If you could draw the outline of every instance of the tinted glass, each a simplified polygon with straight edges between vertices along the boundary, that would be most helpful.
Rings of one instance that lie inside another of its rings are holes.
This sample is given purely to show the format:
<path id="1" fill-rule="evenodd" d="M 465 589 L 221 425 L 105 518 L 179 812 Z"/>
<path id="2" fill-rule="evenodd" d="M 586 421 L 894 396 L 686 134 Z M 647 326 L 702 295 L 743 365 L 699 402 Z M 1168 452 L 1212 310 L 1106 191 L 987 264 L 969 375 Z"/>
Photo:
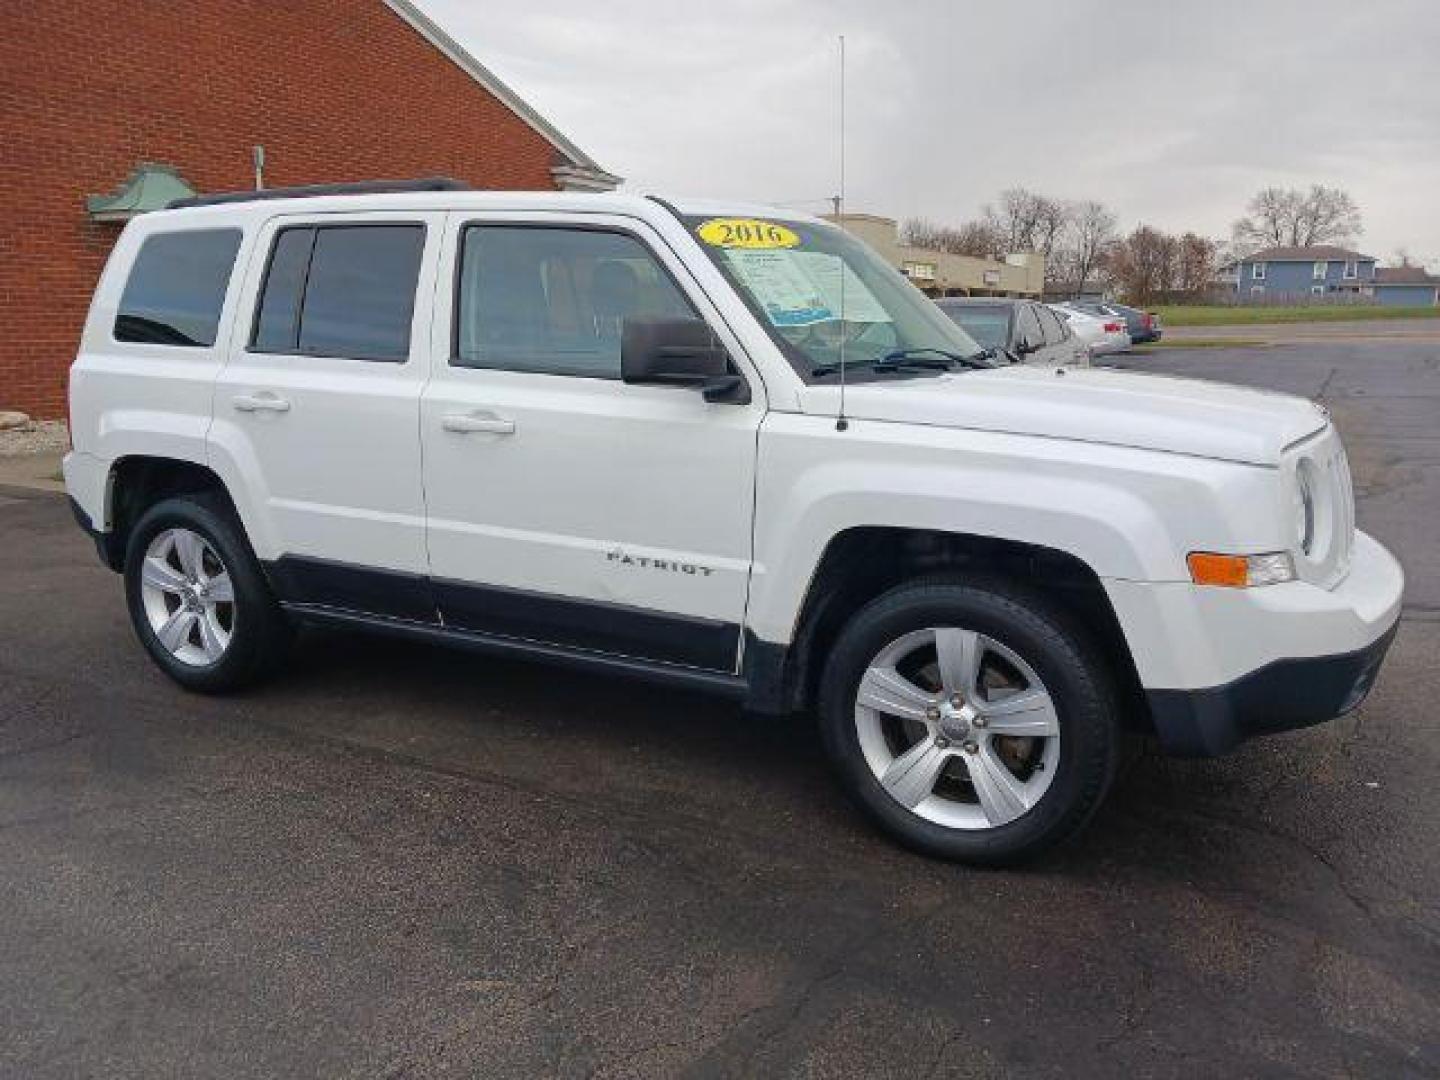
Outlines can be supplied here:
<path id="1" fill-rule="evenodd" d="M 535 227 L 471 226 L 464 233 L 459 287 L 455 365 L 611 379 L 619 379 L 622 322 L 628 317 L 698 318 L 698 314 L 646 248 L 632 237 L 618 233 Z"/>
<path id="2" fill-rule="evenodd" d="M 377 360 L 404 361 L 408 356 L 413 312 L 425 232 L 421 225 L 360 225 L 317 229 L 304 295 L 299 332 L 300 353 Z"/>
<path id="3" fill-rule="evenodd" d="M 267 271 L 251 344 L 253 349 L 264 352 L 294 352 L 297 347 L 301 297 L 315 233 L 314 229 L 303 228 L 282 230 L 276 239 Z"/>
<path id="4" fill-rule="evenodd" d="M 155 234 L 144 240 L 122 294 L 113 334 L 117 341 L 186 346 L 211 346 L 215 343 L 221 311 L 241 237 L 240 230 L 222 229 Z"/>
<path id="5" fill-rule="evenodd" d="M 1036 306 L 1034 309 L 1040 322 L 1046 345 L 1057 345 L 1065 340 L 1065 333 L 1058 315 L 1051 310 L 1042 306 Z"/>
<path id="6" fill-rule="evenodd" d="M 977 343 L 986 348 L 1005 348 L 1009 345 L 1008 336 L 1012 308 L 1008 306 L 942 305 L 941 310 L 967 332 Z"/>

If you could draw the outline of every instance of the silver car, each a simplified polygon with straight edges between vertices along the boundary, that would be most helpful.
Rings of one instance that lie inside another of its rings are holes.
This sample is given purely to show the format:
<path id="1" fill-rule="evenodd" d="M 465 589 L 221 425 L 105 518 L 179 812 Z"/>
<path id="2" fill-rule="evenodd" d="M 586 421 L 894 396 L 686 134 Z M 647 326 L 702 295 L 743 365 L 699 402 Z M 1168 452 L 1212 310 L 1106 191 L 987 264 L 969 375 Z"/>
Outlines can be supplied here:
<path id="1" fill-rule="evenodd" d="M 1016 362 L 1042 366 L 1088 366 L 1090 357 L 1088 348 L 1057 313 L 1045 305 L 1031 300 L 994 297 L 979 298 L 942 298 L 935 301 L 942 311 L 981 345 L 996 355 Z"/>

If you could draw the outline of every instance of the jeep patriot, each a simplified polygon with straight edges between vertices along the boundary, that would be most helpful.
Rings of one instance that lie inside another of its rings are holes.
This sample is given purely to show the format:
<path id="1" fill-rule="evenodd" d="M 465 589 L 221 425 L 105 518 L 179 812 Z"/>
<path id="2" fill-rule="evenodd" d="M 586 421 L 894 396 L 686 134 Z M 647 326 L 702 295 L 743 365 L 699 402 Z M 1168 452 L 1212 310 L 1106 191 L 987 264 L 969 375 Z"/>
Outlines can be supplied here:
<path id="1" fill-rule="evenodd" d="M 1355 526 L 1349 463 L 1325 410 L 1301 398 L 1144 374 L 1001 364 L 864 244 L 823 220 L 758 206 L 608 194 L 476 192 L 432 180 L 206 196 L 129 222 L 95 291 L 70 385 L 73 448 L 63 468 L 76 516 L 122 581 L 133 628 L 152 660 L 179 684 L 201 693 L 239 689 L 275 669 L 298 625 L 360 628 L 714 691 L 758 713 L 815 713 L 825 751 L 844 789 L 875 823 L 920 852 L 977 863 L 1014 862 L 1076 833 L 1107 793 L 1126 728 L 1150 732 L 1172 754 L 1220 755 L 1248 737 L 1325 721 L 1357 706 L 1370 688 L 1396 627 L 1404 578 L 1395 558 Z"/>

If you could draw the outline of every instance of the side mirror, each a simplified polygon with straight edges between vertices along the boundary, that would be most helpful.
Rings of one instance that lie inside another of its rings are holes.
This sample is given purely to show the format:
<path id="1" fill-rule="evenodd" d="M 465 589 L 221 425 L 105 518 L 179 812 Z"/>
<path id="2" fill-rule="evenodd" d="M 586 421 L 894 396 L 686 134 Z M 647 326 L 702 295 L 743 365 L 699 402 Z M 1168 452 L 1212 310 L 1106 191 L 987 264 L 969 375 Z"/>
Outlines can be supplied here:
<path id="1" fill-rule="evenodd" d="M 1035 343 L 1022 338 L 1014 347 L 1014 353 L 1019 357 L 1021 357 L 1032 354 L 1038 351 L 1040 346 Z"/>
<path id="2" fill-rule="evenodd" d="M 707 402 L 749 403 L 749 389 L 743 378 L 731 370 L 728 355 L 703 319 L 626 318 L 623 323 L 621 342 L 621 376 L 624 383 L 677 385 L 698 388 Z"/>

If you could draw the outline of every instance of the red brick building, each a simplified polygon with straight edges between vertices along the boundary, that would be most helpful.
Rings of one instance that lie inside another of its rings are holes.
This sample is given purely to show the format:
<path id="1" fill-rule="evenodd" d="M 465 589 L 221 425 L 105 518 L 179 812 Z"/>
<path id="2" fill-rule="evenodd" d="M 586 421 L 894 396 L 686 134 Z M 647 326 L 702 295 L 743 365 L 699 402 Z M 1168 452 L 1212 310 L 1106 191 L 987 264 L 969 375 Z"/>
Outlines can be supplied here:
<path id="1" fill-rule="evenodd" d="M 255 183 L 255 147 L 263 147 L 264 186 L 445 174 L 485 188 L 605 190 L 618 182 L 516 96 L 408 0 L 175 0 L 169 3 L 122 3 L 115 0 L 47 0 L 39 4 L 8 3 L 0 53 L 0 404 L 42 417 L 64 416 L 66 379 L 94 284 L 125 218 L 181 194 L 251 188 Z"/>

